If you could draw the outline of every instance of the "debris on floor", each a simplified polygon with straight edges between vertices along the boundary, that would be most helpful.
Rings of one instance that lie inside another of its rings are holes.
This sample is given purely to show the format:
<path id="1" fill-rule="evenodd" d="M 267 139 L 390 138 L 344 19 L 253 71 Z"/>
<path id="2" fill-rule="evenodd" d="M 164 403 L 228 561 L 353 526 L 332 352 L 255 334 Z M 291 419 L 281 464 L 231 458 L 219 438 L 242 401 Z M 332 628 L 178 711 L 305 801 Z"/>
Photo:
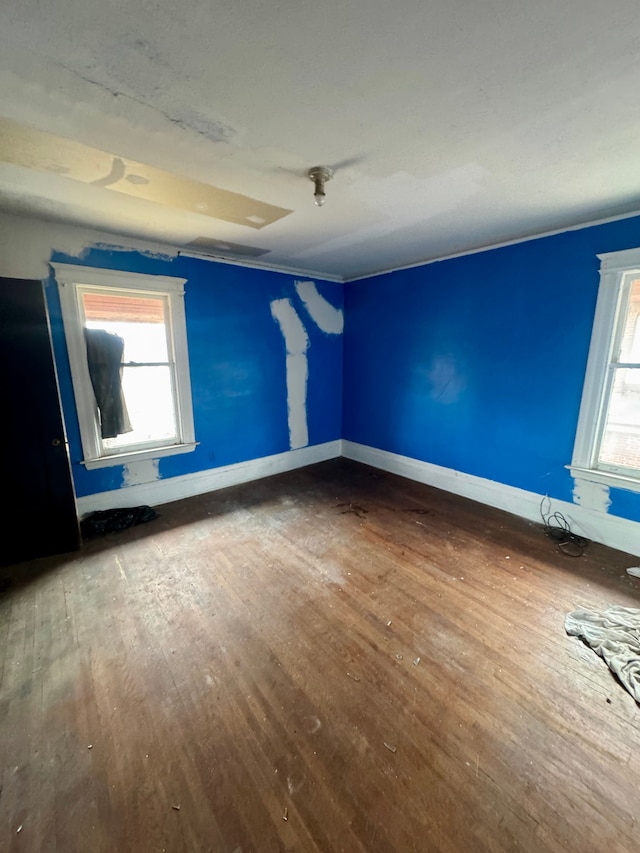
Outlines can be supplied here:
<path id="1" fill-rule="evenodd" d="M 383 742 L 384 747 L 388 750 L 393 753 L 396 753 L 397 751 L 396 747 L 386 742 Z"/>
<path id="2" fill-rule="evenodd" d="M 626 569 L 627 574 L 634 577 L 640 578 L 640 567 L 630 567 Z"/>
<path id="3" fill-rule="evenodd" d="M 129 508 L 117 508 L 94 512 L 83 518 L 80 524 L 82 538 L 87 539 L 126 529 L 130 527 L 156 519 L 158 515 L 154 509 L 147 505 Z"/>
<path id="4" fill-rule="evenodd" d="M 346 673 L 348 677 L 357 682 L 361 681 L 360 680 L 359 676 L 353 674 L 349 672 Z"/>
<path id="5" fill-rule="evenodd" d="M 559 511 L 551 512 L 551 503 L 548 497 L 544 497 L 540 505 L 540 513 L 544 526 L 544 534 L 555 541 L 559 551 L 566 556 L 578 558 L 583 556 L 585 550 L 589 544 L 589 540 L 573 532 L 565 516 Z"/>
<path id="6" fill-rule="evenodd" d="M 347 503 L 338 503 L 335 508 L 337 509 L 343 507 L 347 507 L 339 514 L 354 514 L 360 518 L 365 518 L 368 511 L 367 509 L 357 504 Z"/>

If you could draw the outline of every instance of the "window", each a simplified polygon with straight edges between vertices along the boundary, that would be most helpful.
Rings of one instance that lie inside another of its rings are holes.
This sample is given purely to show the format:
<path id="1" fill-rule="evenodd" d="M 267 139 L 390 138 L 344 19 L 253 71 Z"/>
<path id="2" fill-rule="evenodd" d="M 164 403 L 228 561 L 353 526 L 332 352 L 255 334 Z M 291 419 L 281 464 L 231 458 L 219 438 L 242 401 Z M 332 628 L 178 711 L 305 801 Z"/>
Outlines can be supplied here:
<path id="1" fill-rule="evenodd" d="M 187 452 L 195 448 L 184 307 L 184 279 L 126 273 L 52 263 L 58 283 L 85 464 L 90 469 L 137 459 Z"/>
<path id="2" fill-rule="evenodd" d="M 573 458 L 570 468 L 573 475 L 610 485 L 640 491 L 640 249 L 601 255 L 601 280 Z"/>

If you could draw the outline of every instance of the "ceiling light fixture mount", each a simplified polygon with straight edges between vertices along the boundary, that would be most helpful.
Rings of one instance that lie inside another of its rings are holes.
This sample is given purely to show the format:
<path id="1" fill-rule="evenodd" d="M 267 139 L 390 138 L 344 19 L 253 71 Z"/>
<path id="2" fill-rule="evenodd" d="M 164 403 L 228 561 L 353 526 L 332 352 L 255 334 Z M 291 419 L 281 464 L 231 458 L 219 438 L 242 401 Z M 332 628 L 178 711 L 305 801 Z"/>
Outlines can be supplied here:
<path id="1" fill-rule="evenodd" d="M 323 166 L 316 166 L 309 169 L 307 174 L 309 179 L 314 183 L 314 201 L 317 206 L 323 206 L 325 199 L 325 185 L 333 176 L 333 172 L 329 167 Z"/>

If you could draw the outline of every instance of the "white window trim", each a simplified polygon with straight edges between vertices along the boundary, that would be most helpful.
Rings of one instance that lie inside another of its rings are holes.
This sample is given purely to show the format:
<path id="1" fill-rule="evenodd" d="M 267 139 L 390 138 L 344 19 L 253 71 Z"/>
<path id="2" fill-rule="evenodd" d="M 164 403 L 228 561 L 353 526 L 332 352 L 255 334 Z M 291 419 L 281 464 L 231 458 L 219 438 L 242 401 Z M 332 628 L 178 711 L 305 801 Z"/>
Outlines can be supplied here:
<path id="1" fill-rule="evenodd" d="M 193 451 L 197 445 L 195 438 L 188 357 L 186 323 L 184 307 L 184 285 L 187 279 L 99 269 L 68 264 L 52 263 L 60 294 L 62 313 L 84 458 L 81 462 L 89 469 L 100 468 L 147 458 L 156 458 Z M 171 319 L 171 346 L 175 363 L 176 389 L 176 409 L 180 442 L 103 455 L 96 414 L 96 407 L 88 368 L 81 310 L 78 295 L 78 285 L 98 286 L 151 293 L 167 297 Z"/>
<path id="2" fill-rule="evenodd" d="M 608 386 L 612 380 L 608 366 L 614 345 L 621 291 L 626 275 L 631 272 L 640 274 L 640 248 L 624 251 L 597 255 L 601 262 L 599 288 L 595 315 L 572 460 L 568 467 L 573 477 L 610 486 L 640 492 L 640 479 L 621 467 L 617 472 L 613 466 L 598 466 L 597 451 L 606 415 L 605 406 L 608 395 Z"/>

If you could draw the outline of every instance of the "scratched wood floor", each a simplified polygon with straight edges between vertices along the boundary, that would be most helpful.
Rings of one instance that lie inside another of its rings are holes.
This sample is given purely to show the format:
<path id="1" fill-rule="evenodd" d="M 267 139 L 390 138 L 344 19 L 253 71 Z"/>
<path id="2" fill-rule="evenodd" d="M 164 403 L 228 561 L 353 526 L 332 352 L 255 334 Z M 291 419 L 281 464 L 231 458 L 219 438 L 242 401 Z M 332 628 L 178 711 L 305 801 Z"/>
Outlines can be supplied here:
<path id="1" fill-rule="evenodd" d="M 593 544 L 577 560 L 561 555 L 539 527 L 462 499 L 338 459 L 320 466 L 161 507 L 159 520 L 90 543 L 79 553 L 13 567 L 11 585 L 0 594 L 2 666 L 0 678 L 0 848 L 4 851 L 172 851 L 374 853 L 385 851 L 573 851 L 640 851 L 640 709 L 593 653 L 563 631 L 564 614 L 577 606 L 640 605 L 640 585 L 623 571 L 638 560 Z"/>

